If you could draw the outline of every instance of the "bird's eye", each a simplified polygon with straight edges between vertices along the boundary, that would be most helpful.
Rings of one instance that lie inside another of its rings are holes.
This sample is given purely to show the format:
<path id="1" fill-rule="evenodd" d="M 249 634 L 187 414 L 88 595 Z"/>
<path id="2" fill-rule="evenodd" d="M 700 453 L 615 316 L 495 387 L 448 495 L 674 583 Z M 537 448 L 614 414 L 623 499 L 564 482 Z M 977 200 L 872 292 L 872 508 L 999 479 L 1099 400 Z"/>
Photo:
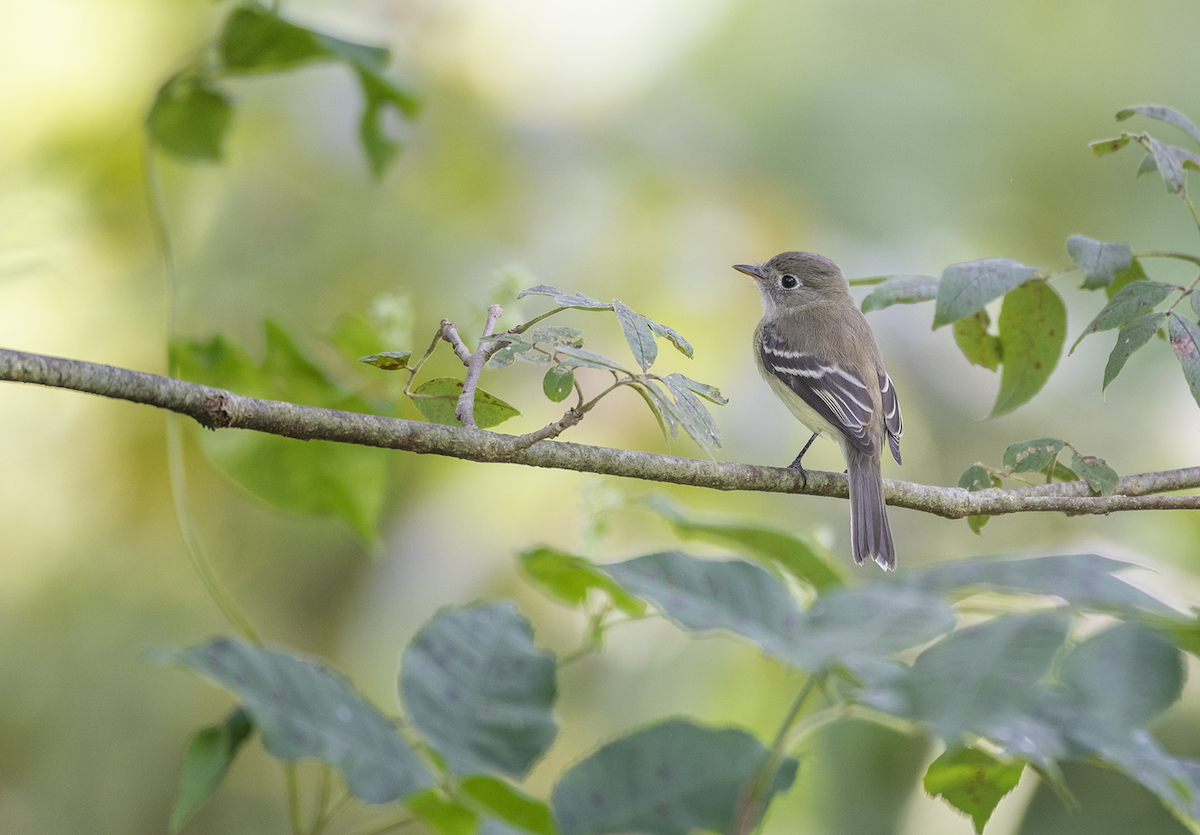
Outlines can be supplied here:
<path id="1" fill-rule="evenodd" d="M 781 286 L 785 289 L 793 289 L 798 286 L 799 282 L 795 276 L 790 274 L 784 274 L 780 280 Z"/>

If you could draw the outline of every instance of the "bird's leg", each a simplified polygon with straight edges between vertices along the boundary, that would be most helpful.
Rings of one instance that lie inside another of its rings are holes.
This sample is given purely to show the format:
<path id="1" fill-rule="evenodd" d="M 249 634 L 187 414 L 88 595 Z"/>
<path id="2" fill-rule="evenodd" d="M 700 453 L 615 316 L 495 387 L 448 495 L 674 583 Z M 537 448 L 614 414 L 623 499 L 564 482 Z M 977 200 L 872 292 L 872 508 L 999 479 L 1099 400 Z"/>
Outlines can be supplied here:
<path id="1" fill-rule="evenodd" d="M 806 453 L 818 436 L 818 432 L 813 434 L 800 452 L 788 467 L 789 468 L 798 470 L 804 479 L 804 485 L 806 488 L 807 480 L 807 473 L 801 463 L 804 454 Z"/>

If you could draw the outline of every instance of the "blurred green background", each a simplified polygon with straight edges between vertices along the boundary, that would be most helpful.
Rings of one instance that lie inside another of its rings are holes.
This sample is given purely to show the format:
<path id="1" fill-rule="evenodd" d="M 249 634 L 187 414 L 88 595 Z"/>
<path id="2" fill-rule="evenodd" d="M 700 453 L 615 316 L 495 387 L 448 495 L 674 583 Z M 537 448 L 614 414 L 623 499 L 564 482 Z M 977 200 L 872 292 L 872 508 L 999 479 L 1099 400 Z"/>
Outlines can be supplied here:
<path id="1" fill-rule="evenodd" d="M 349 382 L 355 373 L 322 337 L 342 313 L 392 310 L 392 350 L 424 350 L 443 316 L 475 334 L 486 306 L 523 283 L 543 282 L 627 305 L 682 332 L 697 348 L 691 362 L 665 350 L 657 367 L 718 385 L 732 401 L 716 413 L 726 440 L 720 460 L 786 465 L 807 436 L 756 375 L 748 342 L 760 312 L 756 290 L 729 266 L 800 248 L 828 254 L 851 276 L 940 272 L 948 263 L 1002 255 L 1050 268 L 1067 266 L 1066 235 L 1128 241 L 1136 251 L 1199 249 L 1187 210 L 1154 176 L 1135 181 L 1136 154 L 1094 160 L 1085 143 L 1117 133 L 1111 114 L 1130 103 L 1165 103 L 1199 119 L 1200 6 L 1190 0 L 968 3 L 945 0 L 288 0 L 285 15 L 339 36 L 392 47 L 396 70 L 424 99 L 400 160 L 374 183 L 357 145 L 358 94 L 345 68 L 323 66 L 231 84 L 238 107 L 223 166 L 161 164 L 180 276 L 176 314 L 181 337 L 227 333 L 259 357 L 265 316 L 281 322 L 311 355 Z M 0 825 L 4 834 L 165 832 L 186 734 L 223 716 L 230 699 L 200 681 L 142 660 L 148 646 L 191 644 L 228 629 L 194 577 L 178 529 L 168 481 L 164 414 L 145 407 L 10 383 L 0 388 Z M 332 661 L 386 710 L 394 710 L 398 651 L 440 605 L 513 595 L 535 624 L 539 644 L 566 652 L 578 642 L 579 618 L 540 597 L 516 573 L 515 552 L 542 542 L 607 559 L 631 557 L 675 542 L 640 498 L 663 494 L 712 518 L 753 518 L 822 541 L 848 564 L 846 504 L 830 500 L 668 488 L 615 479 L 393 454 L 381 543 L 369 548 L 339 519 L 296 518 L 266 507 L 211 467 L 189 426 L 187 464 L 197 526 L 220 573 L 264 635 Z M 145 198 L 142 120 L 158 86 L 207 42 L 228 6 L 200 0 L 6 0 L 0 7 L 0 345 L 165 373 L 168 293 Z M 905 407 L 904 469 L 885 465 L 885 476 L 948 486 L 974 461 L 997 464 L 1007 443 L 1045 435 L 1062 437 L 1126 474 L 1194 464 L 1200 454 L 1200 415 L 1165 344 L 1138 353 L 1102 399 L 1099 385 L 1112 336 L 1086 340 L 1033 402 L 1009 416 L 986 421 L 999 379 L 966 363 L 927 306 L 889 308 L 870 317 Z M 568 667 L 560 682 L 561 738 L 528 784 L 543 796 L 565 766 L 627 727 L 678 712 L 771 734 L 802 679 L 724 638 L 690 641 L 662 623 L 614 631 L 607 653 Z M 912 778 L 937 752 L 921 741 L 852 722 L 823 731 L 805 754 L 797 787 L 773 809 L 767 832 L 968 833 L 969 821 L 923 795 Z M 994 518 L 978 538 L 965 525 L 894 509 L 890 518 L 904 565 L 993 553 L 1095 551 L 1157 566 L 1144 582 L 1184 603 L 1200 602 L 1200 516 L 1184 513 Z M 1027 775 L 988 832 L 1183 832 L 1151 799 L 1113 775 L 1080 766 L 1068 774 L 1085 807 L 1073 817 Z M 281 769 L 253 745 L 187 832 L 285 832 L 287 822 Z M 668 449 L 638 398 L 626 391 L 606 400 L 567 440 L 657 451 Z M 562 413 L 544 398 L 536 368 L 485 373 L 484 385 L 525 412 L 502 430 L 531 431 Z M 1195 689 L 1158 726 L 1168 750 L 1200 756 Z M 617 357 L 626 349 L 612 319 L 579 313 L 560 322 L 588 329 L 590 347 Z M 1072 341 L 1101 304 L 1069 290 L 1073 278 L 1057 282 L 1070 306 Z M 824 441 L 805 460 L 816 469 L 842 469 L 836 447 Z M 547 308 L 530 298 L 508 309 L 504 327 Z M 459 372 L 444 345 L 431 371 Z M 1189 279 L 1154 261 L 1152 278 Z M 1184 141 L 1168 126 L 1152 126 L 1165 141 Z M 686 438 L 673 451 L 702 455 Z"/>

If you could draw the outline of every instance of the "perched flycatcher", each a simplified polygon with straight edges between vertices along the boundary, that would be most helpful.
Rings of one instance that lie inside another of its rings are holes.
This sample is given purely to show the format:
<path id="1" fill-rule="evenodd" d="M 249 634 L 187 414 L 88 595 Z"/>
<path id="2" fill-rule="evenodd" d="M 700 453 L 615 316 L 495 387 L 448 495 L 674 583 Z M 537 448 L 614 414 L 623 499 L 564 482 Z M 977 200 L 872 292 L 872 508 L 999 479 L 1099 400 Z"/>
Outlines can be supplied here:
<path id="1" fill-rule="evenodd" d="M 790 466 L 805 473 L 800 460 L 819 434 L 838 440 L 848 468 L 852 551 L 856 564 L 872 557 L 885 570 L 895 569 L 896 556 L 886 513 L 881 472 L 881 456 L 885 440 L 898 464 L 901 460 L 898 441 L 904 431 L 898 399 L 869 325 L 851 297 L 847 280 L 832 260 L 807 252 L 785 252 L 760 265 L 738 265 L 734 268 L 754 278 L 759 287 L 765 313 L 754 334 L 754 353 L 760 373 L 791 412 L 814 433 Z"/>

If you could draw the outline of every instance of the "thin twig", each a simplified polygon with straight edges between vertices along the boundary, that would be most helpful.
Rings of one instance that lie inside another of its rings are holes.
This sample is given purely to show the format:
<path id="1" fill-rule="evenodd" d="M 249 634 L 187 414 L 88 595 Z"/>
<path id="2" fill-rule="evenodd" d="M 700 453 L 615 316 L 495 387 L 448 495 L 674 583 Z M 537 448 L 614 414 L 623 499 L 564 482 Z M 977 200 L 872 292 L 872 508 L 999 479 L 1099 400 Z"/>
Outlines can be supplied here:
<path id="1" fill-rule="evenodd" d="M 192 417 L 208 429 L 241 428 L 302 440 L 323 440 L 453 457 L 465 460 L 573 470 L 715 489 L 786 493 L 848 498 L 846 475 L 808 470 L 807 483 L 795 469 L 706 460 L 545 440 L 523 447 L 521 437 L 492 432 L 326 409 L 241 396 L 224 390 L 152 374 L 88 362 L 0 349 L 0 380 L 69 389 L 158 407 Z M 1118 511 L 1162 509 L 1200 509 L 1200 495 L 1154 495 L 1172 491 L 1200 488 L 1199 466 L 1120 477 L 1111 496 L 1094 496 L 1085 480 L 1009 489 L 991 488 L 977 492 L 891 480 L 884 481 L 887 503 L 952 519 L 976 515 L 998 515 L 1022 512 L 1061 512 L 1075 514 L 1105 514 Z"/>
<path id="2" fill-rule="evenodd" d="M 473 429 L 477 426 L 474 415 L 474 396 L 483 368 L 489 358 L 503 346 L 486 338 L 492 336 L 496 324 L 503 312 L 502 306 L 493 304 L 489 308 L 481 340 L 477 344 L 475 352 L 469 355 L 466 361 L 467 369 L 461 393 L 456 408 L 456 415 L 464 427 Z"/>

